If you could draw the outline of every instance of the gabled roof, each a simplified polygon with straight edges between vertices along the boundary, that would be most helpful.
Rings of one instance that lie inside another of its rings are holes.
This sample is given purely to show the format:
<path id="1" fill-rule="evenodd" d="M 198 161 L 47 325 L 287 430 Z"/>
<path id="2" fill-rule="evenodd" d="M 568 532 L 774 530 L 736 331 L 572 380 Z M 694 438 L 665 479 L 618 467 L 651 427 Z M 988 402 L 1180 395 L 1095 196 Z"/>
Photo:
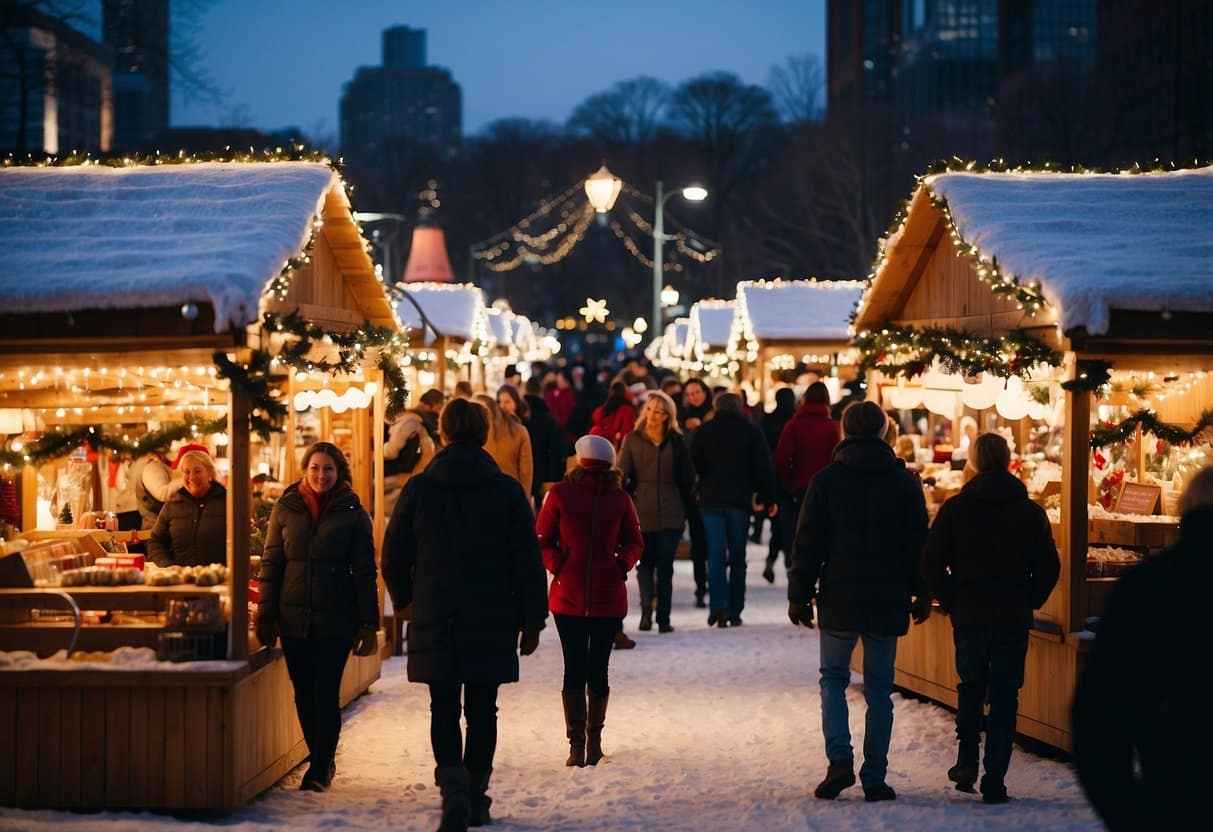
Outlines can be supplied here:
<path id="1" fill-rule="evenodd" d="M 735 310 L 735 302 L 720 300 L 701 300 L 692 305 L 689 313 L 690 323 L 690 333 L 688 343 L 694 350 L 697 356 L 709 351 L 722 351 L 728 346 Z"/>
<path id="2" fill-rule="evenodd" d="M 914 195 L 906 222 L 889 237 L 856 325 L 864 329 L 898 317 L 897 298 L 903 303 L 909 292 L 892 284 L 909 279 L 908 263 L 921 262 L 914 251 L 940 242 L 939 234 L 926 241 L 935 222 L 916 219 L 916 215 L 934 212 L 943 217 L 942 199 L 963 245 L 987 263 L 994 261 L 1003 274 L 1014 276 L 1022 287 L 1037 284 L 1047 304 L 1054 309 L 1063 332 L 1082 327 L 1092 336 L 1108 332 L 1111 310 L 1213 312 L 1213 166 L 1201 169 L 1139 174 L 992 173 L 947 173 L 926 177 Z"/>
<path id="3" fill-rule="evenodd" d="M 419 305 L 429 320 L 441 335 L 461 339 L 465 341 L 486 340 L 488 335 L 486 310 L 481 290 L 472 284 L 423 283 L 405 284 L 403 291 Z M 407 299 L 397 303 L 397 314 L 405 325 L 420 332 L 424 326 L 417 309 Z M 427 342 L 433 335 L 427 328 L 425 335 Z"/>
<path id="4" fill-rule="evenodd" d="M 861 281 L 775 280 L 771 281 L 744 281 L 737 284 L 737 323 L 745 340 L 770 341 L 828 340 L 846 342 L 850 340 L 848 329 L 850 316 L 865 284 Z"/>
<path id="5" fill-rule="evenodd" d="M 100 309 L 166 308 L 190 302 L 208 302 L 214 307 L 216 332 L 235 330 L 258 320 L 263 295 L 290 259 L 302 254 L 317 219 L 333 220 L 342 230 L 342 245 L 334 245 L 334 255 L 357 276 L 350 289 L 364 307 L 363 315 L 381 325 L 392 321 L 390 307 L 352 220 L 339 176 L 327 162 L 214 162 L 111 167 L 95 164 L 59 167 L 15 167 L 0 169 L 0 308 L 6 313 L 71 312 Z"/>

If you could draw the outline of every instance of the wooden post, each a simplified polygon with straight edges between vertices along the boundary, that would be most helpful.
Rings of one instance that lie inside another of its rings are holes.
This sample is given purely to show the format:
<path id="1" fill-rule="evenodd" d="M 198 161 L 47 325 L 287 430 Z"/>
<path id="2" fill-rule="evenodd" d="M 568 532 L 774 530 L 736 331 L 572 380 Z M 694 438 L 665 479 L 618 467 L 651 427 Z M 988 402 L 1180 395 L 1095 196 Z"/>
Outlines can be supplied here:
<path id="1" fill-rule="evenodd" d="M 379 428 L 372 432 L 373 496 L 374 512 L 372 516 L 372 532 L 376 566 L 380 567 L 387 519 L 385 514 L 384 435 L 382 427 L 386 422 L 385 389 L 384 373 L 375 364 L 368 362 L 364 374 L 365 379 L 376 382 L 376 390 L 372 403 L 372 422 Z M 381 567 L 377 572 L 379 614 L 382 618 L 385 593 L 385 586 Z"/>
<path id="2" fill-rule="evenodd" d="M 248 658 L 249 650 L 248 638 L 249 540 L 251 498 L 249 484 L 251 476 L 249 427 L 250 399 L 234 390 L 228 395 L 228 424 L 230 473 L 227 506 L 229 590 L 231 601 L 231 621 L 229 629 L 228 655 L 230 659 L 243 660 Z"/>
<path id="3" fill-rule="evenodd" d="M 30 464 L 25 464 L 21 470 L 21 487 L 20 491 L 21 505 L 21 528 L 25 531 L 37 529 L 38 468 Z"/>
<path id="4" fill-rule="evenodd" d="M 1142 425 L 1139 421 L 1135 430 L 1135 442 L 1137 461 L 1137 479 L 1138 483 L 1146 483 L 1146 455 Z"/>
<path id="5" fill-rule="evenodd" d="M 297 478 L 298 461 L 295 454 L 295 440 L 297 428 L 297 415 L 294 405 L 295 396 L 298 391 L 298 387 L 295 377 L 295 371 L 288 372 L 287 395 L 287 414 L 285 422 L 284 463 L 279 475 L 283 483 L 293 483 Z"/>
<path id="6" fill-rule="evenodd" d="M 1091 393 L 1084 391 L 1066 391 L 1063 460 L 1063 478 L 1061 516 L 1061 539 L 1058 543 L 1061 550 L 1063 593 L 1062 622 L 1068 625 L 1067 633 L 1077 632 L 1083 629 L 1087 608 L 1085 576 L 1088 540 L 1088 504 L 1089 448 L 1088 439 L 1090 423 Z M 1075 358 L 1070 352 L 1065 363 L 1067 377 L 1073 377 Z"/>

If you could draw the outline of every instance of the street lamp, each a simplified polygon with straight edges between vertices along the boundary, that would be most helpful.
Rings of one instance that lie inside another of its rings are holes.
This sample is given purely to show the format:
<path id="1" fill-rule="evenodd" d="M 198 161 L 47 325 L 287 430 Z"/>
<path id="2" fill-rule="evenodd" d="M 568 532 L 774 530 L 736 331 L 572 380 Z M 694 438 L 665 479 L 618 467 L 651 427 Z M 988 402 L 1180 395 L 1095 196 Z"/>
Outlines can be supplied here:
<path id="1" fill-rule="evenodd" d="M 662 181 L 658 179 L 656 183 L 655 200 L 653 275 L 652 298 L 652 320 L 656 335 L 660 337 L 663 329 L 661 313 L 664 263 L 662 249 L 665 238 L 664 229 L 664 207 L 667 200 L 675 194 L 680 194 L 689 201 L 702 201 L 708 196 L 707 190 L 698 186 L 691 186 L 664 195 Z"/>

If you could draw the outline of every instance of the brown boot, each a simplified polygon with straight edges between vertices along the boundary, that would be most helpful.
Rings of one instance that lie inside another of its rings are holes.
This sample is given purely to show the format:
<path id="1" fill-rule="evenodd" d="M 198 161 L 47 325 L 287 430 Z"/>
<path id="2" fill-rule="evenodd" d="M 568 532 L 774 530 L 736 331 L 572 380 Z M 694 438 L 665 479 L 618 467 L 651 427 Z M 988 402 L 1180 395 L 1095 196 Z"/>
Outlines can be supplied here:
<path id="1" fill-rule="evenodd" d="M 622 631 L 617 631 L 613 638 L 613 646 L 615 650 L 628 649 L 634 649 L 637 643 L 629 637 Z"/>
<path id="2" fill-rule="evenodd" d="M 561 693 L 566 725 L 566 735 L 569 741 L 570 752 L 565 765 L 571 767 L 583 767 L 586 763 L 586 721 L 587 715 L 585 694 L 583 690 L 570 690 Z"/>
<path id="3" fill-rule="evenodd" d="M 599 694 L 590 691 L 588 695 L 587 726 L 586 765 L 594 766 L 603 758 L 604 754 L 601 741 L 609 697 L 609 693 Z"/>

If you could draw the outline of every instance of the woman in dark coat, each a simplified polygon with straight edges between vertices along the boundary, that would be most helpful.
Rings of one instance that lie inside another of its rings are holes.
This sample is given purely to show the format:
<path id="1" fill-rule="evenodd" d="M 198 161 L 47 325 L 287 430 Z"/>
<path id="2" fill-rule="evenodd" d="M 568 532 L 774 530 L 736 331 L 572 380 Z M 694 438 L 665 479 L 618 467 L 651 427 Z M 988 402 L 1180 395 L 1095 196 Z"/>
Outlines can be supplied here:
<path id="1" fill-rule="evenodd" d="M 164 505 L 153 528 L 147 544 L 148 557 L 161 568 L 172 565 L 192 566 L 226 562 L 226 489 L 215 480 L 216 471 L 209 453 L 201 446 L 190 446 L 197 449 L 186 451 L 180 458 L 178 468 L 185 482 Z"/>
<path id="2" fill-rule="evenodd" d="M 977 780 L 980 731 L 984 720 L 986 743 L 981 791 L 985 803 L 1006 803 L 1005 775 L 1009 767 L 1033 612 L 1045 604 L 1059 577 L 1060 563 L 1045 510 L 1031 500 L 1023 483 L 1008 471 L 1011 449 L 1000 434 L 988 433 L 978 436 L 969 454 L 977 475 L 943 505 L 929 533 L 922 555 L 922 572 L 928 588 L 951 619 L 958 676 L 956 730 L 959 742 L 958 761 L 947 774 L 959 790 L 971 792 Z M 989 715 L 983 720 L 983 704 L 989 699 Z"/>
<path id="3" fill-rule="evenodd" d="M 287 488 L 271 513 L 262 561 L 256 633 L 263 646 L 270 647 L 280 635 L 295 696 L 296 706 L 311 762 L 299 788 L 322 792 L 330 787 L 335 771 L 334 759 L 341 726 L 339 698 L 340 679 L 352 648 L 357 656 L 371 655 L 378 646 L 379 613 L 376 572 L 370 520 L 351 487 L 350 467 L 341 451 L 329 442 L 317 442 L 303 456 L 303 479 Z"/>
<path id="4" fill-rule="evenodd" d="M 483 447 L 489 432 L 487 409 L 472 401 L 456 399 L 446 404 L 439 421 L 444 446 L 426 470 L 408 482 L 389 522 L 382 557 L 384 577 L 397 610 L 412 609 L 407 638 L 409 680 L 428 684 L 431 698 L 431 742 L 436 762 L 435 778 L 442 792 L 442 830 L 489 823 L 487 788 L 497 740 L 496 702 L 499 685 L 519 680 L 518 651 L 527 656 L 535 650 L 547 615 L 546 580 L 540 556 L 530 501 L 516 480 L 501 472 Z M 461 714 L 467 721 L 466 754 L 460 724 Z"/>
<path id="5" fill-rule="evenodd" d="M 780 436 L 784 428 L 795 413 L 795 391 L 789 387 L 782 387 L 775 392 L 775 408 L 761 417 L 760 426 L 766 439 L 773 461 Z M 772 518 L 768 552 L 763 572 L 764 579 L 769 583 L 773 583 L 775 579 L 774 569 L 780 550 L 784 552 L 784 566 L 788 568 L 792 541 L 786 538 L 784 527 L 791 524 L 786 522 L 787 518 Z M 783 489 L 777 478 L 775 485 L 775 495 L 776 503 L 780 510 L 789 510 L 790 496 Z M 759 542 L 762 522 L 765 513 L 755 511 L 754 515 L 755 533 L 751 539 L 755 542 Z"/>
<path id="6" fill-rule="evenodd" d="M 614 446 L 602 436 L 583 436 L 576 444 L 578 466 L 549 492 L 536 523 L 544 565 L 553 576 L 548 607 L 554 615 L 564 655 L 563 705 L 570 751 L 566 766 L 596 765 L 602 758 L 601 736 L 609 700 L 608 667 L 614 636 L 627 612 L 626 574 L 637 564 L 644 546 L 635 508 L 621 487 L 622 475 L 615 467 Z"/>

